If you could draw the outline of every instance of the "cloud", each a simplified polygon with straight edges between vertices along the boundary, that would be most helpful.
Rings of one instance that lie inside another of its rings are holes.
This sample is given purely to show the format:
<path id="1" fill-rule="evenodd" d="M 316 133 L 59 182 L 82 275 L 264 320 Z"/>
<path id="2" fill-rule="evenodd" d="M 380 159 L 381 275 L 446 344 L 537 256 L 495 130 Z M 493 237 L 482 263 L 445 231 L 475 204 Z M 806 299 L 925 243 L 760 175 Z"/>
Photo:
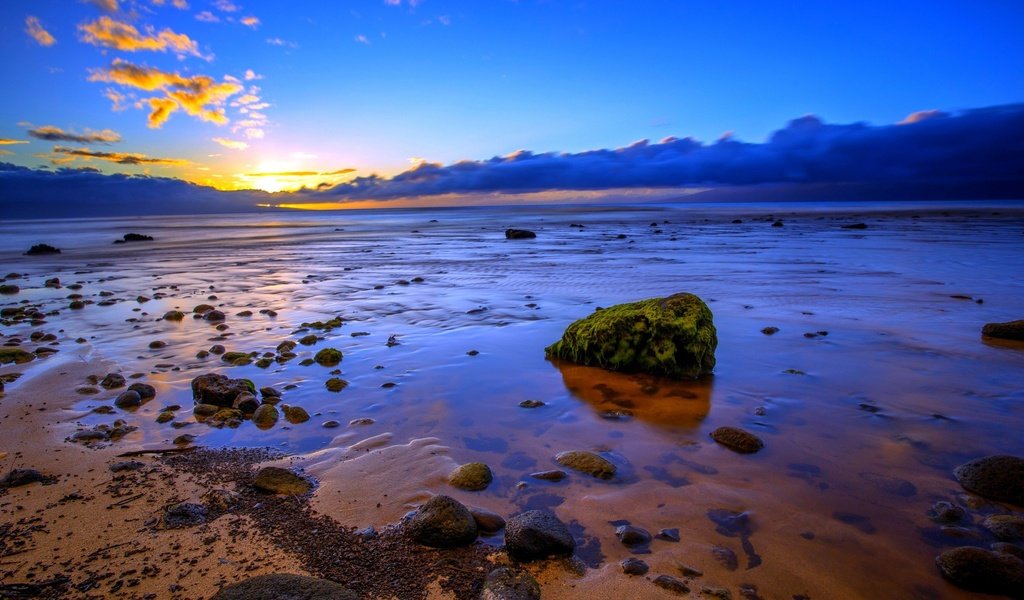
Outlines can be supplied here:
<path id="1" fill-rule="evenodd" d="M 216 23 L 220 21 L 220 18 L 211 12 L 209 11 L 201 11 L 195 15 L 195 19 L 202 22 L 211 23 Z"/>
<path id="2" fill-rule="evenodd" d="M 66 131 L 58 127 L 49 125 L 29 129 L 27 132 L 28 135 L 37 139 L 48 141 L 66 142 L 86 144 L 91 143 L 111 144 L 121 141 L 121 136 L 116 132 L 109 129 L 105 129 L 100 131 L 93 131 L 86 129 L 84 133 L 75 133 L 71 131 Z"/>
<path id="3" fill-rule="evenodd" d="M 364 35 L 361 34 L 354 37 L 355 41 L 362 44 L 366 45 L 370 45 L 370 42 L 368 38 Z"/>
<path id="4" fill-rule="evenodd" d="M 228 98 L 244 89 L 242 85 L 231 81 L 218 82 L 214 78 L 204 75 L 183 76 L 176 72 L 167 72 L 154 68 L 136 65 L 116 58 L 109 68 L 94 70 L 89 77 L 89 81 L 101 81 L 150 92 L 159 90 L 164 96 L 149 98 L 137 104 L 150 108 L 149 123 L 150 128 L 160 128 L 173 112 L 180 110 L 203 121 L 221 124 L 227 123 L 228 119 L 222 107 Z"/>
<path id="5" fill-rule="evenodd" d="M 244 177 L 300 177 L 325 176 L 335 176 L 348 174 L 357 171 L 352 168 L 346 168 L 328 172 L 310 171 L 297 171 L 275 172 L 264 172 L 250 173 L 242 175 Z"/>
<path id="6" fill-rule="evenodd" d="M 570 153 L 535 153 L 524 151 L 485 160 L 463 161 L 448 165 L 422 162 L 389 179 L 375 175 L 357 178 L 323 193 L 325 197 L 357 199 L 385 199 L 448 194 L 517 193 L 551 190 L 593 190 L 627 188 L 665 188 L 685 186 L 749 186 L 771 184 L 808 184 L 838 186 L 849 184 L 989 184 L 1015 190 L 1019 197 L 1024 197 L 1024 103 L 937 115 L 900 124 L 873 126 L 865 123 L 828 124 L 813 115 L 795 119 L 763 143 L 747 143 L 728 137 L 709 144 L 689 138 L 667 138 L 655 144 L 644 140 L 622 148 Z"/>
<path id="7" fill-rule="evenodd" d="M 107 16 L 102 16 L 96 21 L 79 25 L 79 29 L 82 34 L 82 41 L 97 46 L 129 52 L 146 51 L 166 52 L 171 51 L 180 57 L 188 55 L 202 57 L 196 41 L 183 34 L 176 33 L 168 28 L 158 32 L 152 27 L 147 27 L 145 35 L 129 23 L 119 21 Z"/>
<path id="8" fill-rule="evenodd" d="M 257 74 L 251 69 L 247 69 L 244 74 L 244 79 L 247 81 L 257 80 L 262 79 L 262 76 Z"/>
<path id="9" fill-rule="evenodd" d="M 250 146 L 246 142 L 234 140 L 218 137 L 212 139 L 212 141 L 225 147 L 230 149 L 237 150 L 245 150 Z"/>
<path id="10" fill-rule="evenodd" d="M 7 156 L 16 154 L 13 151 L 5 149 L 0 149 L 0 155 L 4 155 Z"/>
<path id="11" fill-rule="evenodd" d="M 94 5 L 104 11 L 109 13 L 113 13 L 118 12 L 119 8 L 119 0 L 90 0 Z"/>
<path id="12" fill-rule="evenodd" d="M 187 0 L 172 0 L 173 6 L 181 10 L 187 10 L 189 7 Z M 162 6 L 166 4 L 166 0 L 151 0 L 152 4 L 158 6 Z"/>
<path id="13" fill-rule="evenodd" d="M 40 45 L 46 47 L 52 46 L 56 44 L 56 40 L 41 24 L 38 18 L 34 16 L 27 16 L 25 23 L 26 27 L 25 32 Z"/>
<path id="14" fill-rule="evenodd" d="M 215 7 L 219 10 L 223 12 L 236 12 L 242 8 L 229 0 L 215 0 L 213 3 Z"/>
<path id="15" fill-rule="evenodd" d="M 260 19 L 255 16 L 246 16 L 239 21 L 244 25 L 250 27 L 254 29 L 258 28 L 261 23 Z"/>
<path id="16" fill-rule="evenodd" d="M 168 158 L 151 157 L 144 154 L 116 152 L 94 151 L 84 148 L 79 149 L 59 146 L 55 146 L 52 151 L 51 161 L 60 164 L 80 159 L 88 161 L 94 159 L 122 165 L 147 165 L 182 166 L 190 164 L 188 160 Z"/>
<path id="17" fill-rule="evenodd" d="M 284 40 L 280 38 L 276 37 L 266 39 L 266 43 L 276 46 L 283 47 L 294 48 L 292 49 L 298 48 L 298 44 L 294 42 Z"/>
<path id="18" fill-rule="evenodd" d="M 8 145 L 27 144 L 30 142 L 26 140 L 20 140 L 8 138 L 0 138 L 0 145 Z"/>

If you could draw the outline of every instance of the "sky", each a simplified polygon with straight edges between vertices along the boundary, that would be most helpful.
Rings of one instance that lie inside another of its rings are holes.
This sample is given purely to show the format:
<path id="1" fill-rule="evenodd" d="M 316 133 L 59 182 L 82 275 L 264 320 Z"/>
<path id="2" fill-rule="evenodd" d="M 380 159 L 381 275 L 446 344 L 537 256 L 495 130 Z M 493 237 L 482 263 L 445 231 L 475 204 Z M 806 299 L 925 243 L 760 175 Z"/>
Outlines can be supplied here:
<path id="1" fill-rule="evenodd" d="M 684 189 L 724 185 L 929 180 L 980 152 L 997 158 L 960 175 L 967 181 L 1009 181 L 1021 193 L 1018 167 L 1024 127 L 1024 4 L 1014 0 L 903 2 L 636 1 L 485 0 L 454 2 L 435 0 L 271 1 L 237 0 L 4 0 L 0 5 L 0 75 L 6 83 L 0 101 L 0 189 L 28 189 L 27 180 L 81 182 L 83 173 L 142 175 L 225 190 L 302 191 L 288 202 L 309 204 L 425 196 L 459 198 L 488 193 L 542 194 L 566 191 Z M 849 161 L 851 143 L 858 157 L 891 157 L 870 171 Z M 948 151 L 931 156 L 937 139 Z"/>

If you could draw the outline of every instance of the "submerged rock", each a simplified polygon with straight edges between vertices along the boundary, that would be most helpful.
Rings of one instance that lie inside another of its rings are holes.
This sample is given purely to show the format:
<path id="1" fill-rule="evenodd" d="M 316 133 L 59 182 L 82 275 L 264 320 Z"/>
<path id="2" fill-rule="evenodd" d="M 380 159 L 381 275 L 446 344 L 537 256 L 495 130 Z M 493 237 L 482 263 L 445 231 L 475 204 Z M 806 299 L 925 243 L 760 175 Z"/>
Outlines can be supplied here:
<path id="1" fill-rule="evenodd" d="M 958 586 L 971 591 L 996 594 L 1004 594 L 1018 597 L 1024 593 L 1024 561 L 1015 556 L 974 547 L 960 547 L 945 552 L 936 558 L 937 565 L 944 576 Z"/>
<path id="2" fill-rule="evenodd" d="M 413 539 L 424 545 L 439 548 L 448 548 L 468 545 L 476 539 L 478 530 L 475 519 L 469 509 L 451 497 L 444 495 L 437 495 L 425 502 L 410 520 L 407 527 Z"/>
<path id="3" fill-rule="evenodd" d="M 649 568 L 648 564 L 644 561 L 637 558 L 631 557 L 625 559 L 620 562 L 620 565 L 624 574 L 637 576 L 646 574 L 648 572 Z"/>
<path id="4" fill-rule="evenodd" d="M 530 573 L 525 571 L 506 567 L 498 567 L 490 572 L 485 579 L 479 600 L 540 600 L 541 596 L 540 586 Z"/>
<path id="5" fill-rule="evenodd" d="M 254 394 L 256 390 L 252 382 L 246 379 L 232 379 L 220 374 L 209 373 L 192 379 L 191 386 L 194 400 L 198 403 L 212 404 L 223 407 L 231 407 L 236 397 L 241 393 L 247 393 Z"/>
<path id="6" fill-rule="evenodd" d="M 506 524 L 505 519 L 496 513 L 480 508 L 474 507 L 470 507 L 470 511 L 473 516 L 478 528 L 478 531 L 483 534 L 493 534 L 504 529 Z"/>
<path id="7" fill-rule="evenodd" d="M 1024 341 L 1024 319 L 1015 321 L 998 323 L 987 323 L 982 329 L 982 335 L 1003 339 Z"/>
<path id="8" fill-rule="evenodd" d="M 962 487 L 987 499 L 1024 506 L 1024 458 L 1006 455 L 994 455 L 977 459 L 961 465 L 954 470 L 954 474 Z"/>
<path id="9" fill-rule="evenodd" d="M 452 471 L 448 478 L 449 484 L 459 489 L 470 491 L 479 491 L 484 489 L 490 484 L 493 479 L 493 475 L 488 465 L 480 462 L 473 462 L 461 465 Z"/>
<path id="10" fill-rule="evenodd" d="M 713 370 L 715 363 L 714 353 L 717 346 L 717 337 L 711 311 L 701 299 L 692 294 L 681 293 L 664 298 L 656 298 L 599 309 L 591 315 L 570 325 L 559 341 L 546 348 L 547 356 L 579 364 L 629 372 L 639 372 L 676 378 L 693 378 Z"/>
<path id="11" fill-rule="evenodd" d="M 286 420 L 290 423 L 295 424 L 303 423 L 311 419 L 307 411 L 301 407 L 296 406 L 282 405 L 281 408 Z"/>
<path id="12" fill-rule="evenodd" d="M 314 357 L 315 362 L 316 362 L 322 366 L 335 366 L 340 363 L 343 358 L 343 354 L 341 351 L 334 348 L 323 348 L 316 353 Z"/>
<path id="13" fill-rule="evenodd" d="M 7 363 L 21 364 L 29 362 L 35 359 L 35 355 L 18 348 L 10 347 L 0 347 L 0 364 L 9 364 Z"/>
<path id="14" fill-rule="evenodd" d="M 523 239 L 532 239 L 536 238 L 536 233 L 532 231 L 519 229 L 514 229 L 510 228 L 505 231 L 505 235 L 506 239 L 514 240 Z"/>
<path id="15" fill-rule="evenodd" d="M 156 395 L 156 390 L 152 385 L 136 382 L 128 386 L 128 390 L 136 392 L 142 400 L 146 400 L 154 398 Z"/>
<path id="16" fill-rule="evenodd" d="M 252 485 L 259 490 L 270 493 L 288 495 L 301 495 L 306 493 L 313 487 L 310 481 L 287 469 L 276 467 L 264 467 L 257 473 Z"/>
<path id="17" fill-rule="evenodd" d="M 505 543 L 508 554 L 515 560 L 525 562 L 545 558 L 552 555 L 571 555 L 575 548 L 575 541 L 565 524 L 553 512 L 542 510 L 531 510 L 512 517 L 506 523 Z"/>
<path id="18" fill-rule="evenodd" d="M 652 581 L 656 586 L 679 595 L 689 594 L 690 588 L 681 580 L 668 575 L 659 575 Z"/>
<path id="19" fill-rule="evenodd" d="M 983 526 L 994 534 L 999 539 L 1005 541 L 1014 541 L 1024 539 L 1024 516 L 1016 515 L 992 515 L 985 518 L 983 522 Z"/>
<path id="20" fill-rule="evenodd" d="M 713 440 L 726 447 L 734 451 L 741 453 L 755 453 L 764 447 L 763 441 L 755 435 L 739 428 L 724 426 L 715 430 L 710 434 Z"/>
<path id="21" fill-rule="evenodd" d="M 324 579 L 309 576 L 286 574 L 272 574 L 253 577 L 225 587 L 212 597 L 211 600 L 359 600 L 359 596 L 349 590 L 340 584 Z"/>
<path id="22" fill-rule="evenodd" d="M 259 429 L 268 429 L 273 427 L 279 419 L 279 413 L 275 406 L 271 404 L 263 404 L 252 414 L 252 421 Z"/>
<path id="23" fill-rule="evenodd" d="M 141 396 L 136 392 L 132 390 L 127 390 L 123 392 L 115 399 L 114 404 L 119 408 L 134 408 L 140 406 L 142 402 Z"/>
<path id="24" fill-rule="evenodd" d="M 562 466 L 587 474 L 599 479 L 611 479 L 616 473 L 616 469 L 615 465 L 606 459 L 595 453 L 587 451 L 566 451 L 558 454 L 555 458 L 556 462 Z"/>

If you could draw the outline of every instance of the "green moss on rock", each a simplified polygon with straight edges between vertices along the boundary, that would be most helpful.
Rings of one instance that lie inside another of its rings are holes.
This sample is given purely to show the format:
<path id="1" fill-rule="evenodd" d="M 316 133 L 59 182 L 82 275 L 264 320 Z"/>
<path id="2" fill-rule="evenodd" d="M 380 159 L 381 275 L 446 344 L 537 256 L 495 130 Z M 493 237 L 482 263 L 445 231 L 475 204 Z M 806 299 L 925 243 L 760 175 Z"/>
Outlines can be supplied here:
<path id="1" fill-rule="evenodd" d="M 546 356 L 579 364 L 626 372 L 638 372 L 681 379 L 693 378 L 713 370 L 715 363 L 714 352 L 717 346 L 717 337 L 711 311 L 700 298 L 692 294 L 681 293 L 664 298 L 656 298 L 600 309 L 591 315 L 570 325 L 559 341 L 546 348 Z"/>
<path id="2" fill-rule="evenodd" d="M 6 364 L 10 363 L 21 364 L 32 361 L 35 357 L 35 355 L 15 347 L 0 347 L 0 364 Z"/>
<path id="3" fill-rule="evenodd" d="M 461 465 L 451 472 L 448 479 L 450 485 L 459 489 L 470 491 L 479 491 L 484 489 L 492 482 L 493 478 L 491 470 L 485 463 L 479 462 L 473 462 Z"/>
<path id="4" fill-rule="evenodd" d="M 318 351 L 314 357 L 315 361 L 322 366 L 334 366 L 340 363 L 343 357 L 343 355 L 341 351 L 334 348 L 325 348 Z"/>

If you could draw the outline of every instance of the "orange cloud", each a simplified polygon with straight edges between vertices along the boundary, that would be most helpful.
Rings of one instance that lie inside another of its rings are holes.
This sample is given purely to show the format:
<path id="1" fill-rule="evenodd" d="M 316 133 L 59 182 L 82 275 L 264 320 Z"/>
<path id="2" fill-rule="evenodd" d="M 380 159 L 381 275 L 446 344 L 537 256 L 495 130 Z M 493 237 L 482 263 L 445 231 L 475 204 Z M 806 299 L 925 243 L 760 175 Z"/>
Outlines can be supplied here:
<path id="1" fill-rule="evenodd" d="M 166 52 L 169 50 L 180 56 L 189 55 L 202 57 L 196 41 L 183 34 L 178 34 L 169 29 L 156 32 L 152 26 L 148 27 L 145 34 L 140 33 L 138 29 L 129 23 L 121 22 L 105 15 L 93 22 L 80 25 L 79 29 L 82 33 L 82 41 L 98 46 L 129 52 L 144 51 Z"/>
<path id="2" fill-rule="evenodd" d="M 246 150 L 249 146 L 246 142 L 217 137 L 218 138 L 212 138 L 212 141 L 225 147 L 230 149 L 237 150 Z"/>
<path id="3" fill-rule="evenodd" d="M 94 5 L 104 11 L 112 13 L 119 11 L 119 0 L 90 0 Z"/>
<path id="4" fill-rule="evenodd" d="M 25 144 L 30 143 L 26 140 L 19 140 L 7 138 L 0 138 L 0 145 L 8 145 Z"/>
<path id="5" fill-rule="evenodd" d="M 28 135 L 37 139 L 48 141 L 60 141 L 76 143 L 96 143 L 109 144 L 119 142 L 122 138 L 117 132 L 107 129 L 96 132 L 87 129 L 84 133 L 79 134 L 72 131 L 66 131 L 58 127 L 49 125 L 33 128 L 28 130 Z"/>
<path id="6" fill-rule="evenodd" d="M 33 16 L 28 16 L 25 21 L 26 27 L 25 32 L 31 37 L 41 46 L 48 47 L 56 44 L 56 40 L 41 24 L 38 18 Z"/>
<path id="7" fill-rule="evenodd" d="M 210 76 L 200 75 L 185 77 L 176 72 L 166 72 L 159 69 L 136 65 L 120 59 L 116 59 L 109 68 L 93 70 L 89 80 L 115 83 L 122 86 L 148 91 L 161 91 L 165 96 L 150 98 L 136 105 L 141 107 L 146 105 L 150 107 L 149 124 L 150 128 L 158 128 L 178 109 L 200 120 L 224 125 L 228 119 L 222 107 L 228 98 L 242 91 L 244 86 L 232 81 L 219 82 Z"/>
<path id="8" fill-rule="evenodd" d="M 241 19 L 241 23 L 246 26 L 256 29 L 261 23 L 260 19 L 255 16 L 246 16 Z"/>
<path id="9" fill-rule="evenodd" d="M 182 166 L 190 164 L 188 160 L 168 158 L 152 157 L 143 154 L 131 153 L 93 151 L 86 148 L 80 149 L 57 146 L 53 148 L 53 155 L 61 156 L 50 156 L 53 163 L 60 164 L 80 159 L 87 161 L 95 159 L 122 165 L 151 165 Z"/>

